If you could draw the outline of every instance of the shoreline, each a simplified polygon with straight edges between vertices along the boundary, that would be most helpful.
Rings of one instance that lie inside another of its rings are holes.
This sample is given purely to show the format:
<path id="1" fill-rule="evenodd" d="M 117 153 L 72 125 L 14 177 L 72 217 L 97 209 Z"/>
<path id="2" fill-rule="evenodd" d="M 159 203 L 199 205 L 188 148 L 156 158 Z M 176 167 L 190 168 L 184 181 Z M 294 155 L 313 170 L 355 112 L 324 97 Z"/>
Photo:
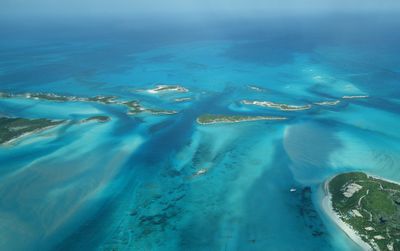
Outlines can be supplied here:
<path id="1" fill-rule="evenodd" d="M 47 130 L 49 130 L 58 126 L 64 123 L 64 122 L 61 123 L 56 125 L 52 125 L 42 128 L 34 130 L 33 131 L 24 133 L 20 135 L 19 136 L 9 140 L 10 141 L 3 142 L 0 146 L 8 146 L 13 145 L 17 141 L 21 140 L 26 137 L 36 134 L 38 134 Z"/>
<path id="2" fill-rule="evenodd" d="M 218 124 L 237 123 L 245 122 L 264 121 L 266 120 L 271 121 L 275 121 L 286 120 L 289 118 L 283 117 L 255 117 L 253 118 L 245 119 L 233 121 L 227 120 L 223 120 L 207 122 L 200 122 L 198 118 L 196 120 L 197 123 L 201 125 Z"/>
<path id="3" fill-rule="evenodd" d="M 335 176 L 325 181 L 323 185 L 324 195 L 325 195 L 321 203 L 322 204 L 322 208 L 323 210 L 327 215 L 345 234 L 354 242 L 364 250 L 373 250 L 373 248 L 360 237 L 352 227 L 340 219 L 339 215 L 333 210 L 331 198 L 332 196 L 329 191 L 329 183 Z"/>
<path id="4" fill-rule="evenodd" d="M 369 177 L 370 177 L 381 180 L 386 181 L 386 182 L 398 185 L 400 185 L 400 182 L 395 181 L 391 180 L 378 176 L 367 173 L 365 174 Z"/>
<path id="5" fill-rule="evenodd" d="M 293 105 L 281 103 L 277 103 L 270 101 L 247 100 L 241 100 L 240 102 L 245 105 L 251 105 L 276 109 L 283 111 L 287 111 L 290 112 L 295 111 L 299 111 L 308 110 L 312 108 L 312 106 L 311 104 L 299 105 Z"/>

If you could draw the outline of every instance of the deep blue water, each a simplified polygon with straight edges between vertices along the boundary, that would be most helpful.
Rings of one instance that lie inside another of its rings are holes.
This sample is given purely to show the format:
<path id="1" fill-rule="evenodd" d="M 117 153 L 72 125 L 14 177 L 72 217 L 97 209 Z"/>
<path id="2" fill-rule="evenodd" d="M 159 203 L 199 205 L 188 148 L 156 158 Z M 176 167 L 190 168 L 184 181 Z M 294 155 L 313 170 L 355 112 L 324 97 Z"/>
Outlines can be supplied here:
<path id="1" fill-rule="evenodd" d="M 150 22 L 142 20 L 105 22 L 59 23 L 3 23 L 0 28 L 5 37 L 0 42 L 0 91 L 13 93 L 45 92 L 86 97 L 98 95 L 115 95 L 121 100 L 139 100 L 146 107 L 179 111 L 177 115 L 127 115 L 127 107 L 84 102 L 54 102 L 20 98 L 0 99 L 0 115 L 13 117 L 66 119 L 70 122 L 56 128 L 23 139 L 14 144 L 0 147 L 0 250 L 356 250 L 360 249 L 325 215 L 321 207 L 321 184 L 336 173 L 358 169 L 400 182 L 400 87 L 400 39 L 398 18 L 389 16 L 345 16 L 281 19 L 221 20 L 213 22 Z M 205 113 L 286 116 L 287 121 L 263 121 L 232 124 L 198 125 L 195 118 Z M 240 104 L 242 99 L 270 101 L 297 105 L 314 104 L 310 110 L 292 112 Z M 137 90 L 154 88 L 158 84 L 178 84 L 190 89 L 187 93 L 151 94 Z M 109 115 L 111 122 L 79 124 L 75 122 L 94 115 Z M 317 106 L 314 102 L 341 100 L 336 106 Z M 191 97 L 191 101 L 176 104 L 174 98 Z M 350 95 L 368 95 L 362 99 L 341 99 Z M 201 169 L 208 170 L 204 175 L 194 175 Z M 260 87 L 263 91 L 254 91 L 248 85 Z"/>

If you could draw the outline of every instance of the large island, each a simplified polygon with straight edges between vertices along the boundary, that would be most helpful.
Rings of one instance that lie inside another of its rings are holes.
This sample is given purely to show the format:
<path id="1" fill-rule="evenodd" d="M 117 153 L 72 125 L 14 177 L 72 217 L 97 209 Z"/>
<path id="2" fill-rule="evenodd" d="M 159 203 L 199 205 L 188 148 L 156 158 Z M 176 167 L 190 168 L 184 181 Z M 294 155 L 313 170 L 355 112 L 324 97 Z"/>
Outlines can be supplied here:
<path id="1" fill-rule="evenodd" d="M 60 120 L 38 119 L 14 118 L 0 117 L 0 144 L 10 143 L 22 137 L 48 129 L 58 125 L 65 121 Z"/>
<path id="2" fill-rule="evenodd" d="M 364 249 L 375 250 L 400 250 L 400 185 L 396 183 L 372 176 L 359 172 L 339 174 L 325 183 L 325 191 L 327 196 L 324 200 L 324 209 L 338 225 L 351 238 Z"/>
<path id="3" fill-rule="evenodd" d="M 57 94 L 53 93 L 27 93 L 17 94 L 4 92 L 0 92 L 0 99 L 20 98 L 38 100 L 42 101 L 63 102 L 82 102 L 99 103 L 105 105 L 122 105 L 128 108 L 127 115 L 136 115 L 140 113 L 145 112 L 149 113 L 153 115 L 172 115 L 178 113 L 177 111 L 171 110 L 156 109 L 146 108 L 141 105 L 140 101 L 136 100 L 126 101 L 120 100 L 115 96 L 100 96 L 89 97 L 67 96 Z M 185 92 L 188 90 L 179 86 L 169 86 L 164 85 L 155 87 L 156 92 L 165 91 L 172 91 Z M 104 119 L 96 119 L 99 120 L 105 120 Z M 184 99 L 179 101 L 185 101 Z"/>

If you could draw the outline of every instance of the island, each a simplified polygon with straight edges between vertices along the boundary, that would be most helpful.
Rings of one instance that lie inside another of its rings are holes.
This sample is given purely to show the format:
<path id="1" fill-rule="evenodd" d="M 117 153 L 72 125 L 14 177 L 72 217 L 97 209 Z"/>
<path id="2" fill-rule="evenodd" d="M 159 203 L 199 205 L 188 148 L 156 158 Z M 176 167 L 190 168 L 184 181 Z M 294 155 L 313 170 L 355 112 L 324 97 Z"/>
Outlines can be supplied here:
<path id="1" fill-rule="evenodd" d="M 267 107 L 277 109 L 284 111 L 295 111 L 311 109 L 312 106 L 310 104 L 304 105 L 295 105 L 283 104 L 267 101 L 256 101 L 246 100 L 242 100 L 241 103 L 247 105 L 254 105 L 263 107 Z"/>
<path id="2" fill-rule="evenodd" d="M 262 92 L 266 91 L 266 89 L 253 85 L 248 85 L 247 87 L 251 90 L 258 92 Z"/>
<path id="3" fill-rule="evenodd" d="M 116 101 L 117 97 L 115 96 L 103 96 L 87 97 L 69 96 L 61 95 L 53 93 L 44 93 L 40 92 L 36 93 L 29 92 L 25 93 L 20 93 L 14 94 L 12 93 L 0 92 L 0 98 L 24 98 L 29 99 L 40 100 L 60 102 L 95 102 L 105 104 L 112 104 L 119 103 Z"/>
<path id="4" fill-rule="evenodd" d="M 129 108 L 128 115 L 134 115 L 142 112 L 144 109 L 140 104 L 140 102 L 135 100 L 131 100 L 133 101 L 122 102 L 124 103 L 121 103 Z"/>
<path id="5" fill-rule="evenodd" d="M 117 102 L 118 101 L 114 100 L 118 98 L 115 96 L 94 96 L 96 97 L 83 98 L 83 101 L 92 102 L 96 102 L 104 104 L 116 104 Z"/>
<path id="6" fill-rule="evenodd" d="M 255 116 L 235 115 L 222 115 L 206 114 L 198 117 L 196 121 L 200 124 L 204 125 L 208 124 L 225 123 L 231 123 L 246 122 L 251 121 L 270 120 L 284 120 L 288 119 L 286 117 L 268 116 Z"/>
<path id="7" fill-rule="evenodd" d="M 154 115 L 173 115 L 178 113 L 178 112 L 173 110 L 169 110 L 153 109 L 150 108 L 146 109 L 146 111 Z"/>
<path id="8" fill-rule="evenodd" d="M 342 99 L 364 99 L 370 97 L 367 95 L 345 95 L 347 96 L 343 96 Z"/>
<path id="9" fill-rule="evenodd" d="M 149 109 L 142 107 L 139 101 L 135 100 L 128 101 L 118 100 L 118 97 L 114 96 L 100 96 L 88 97 L 66 96 L 60 95 L 52 93 L 31 93 L 15 94 L 3 92 L 0 92 L 0 98 L 8 99 L 9 98 L 24 98 L 29 99 L 49 101 L 56 102 L 87 102 L 100 103 L 106 105 L 120 105 L 128 107 L 127 115 L 136 115 L 140 113 L 145 112 L 149 113 L 153 115 L 170 115 L 178 113 L 177 111 L 164 110 L 158 109 Z M 172 89 L 180 88 L 182 87 L 173 86 Z M 164 88 L 161 90 L 168 89 L 170 86 Z M 186 101 L 185 99 L 182 99 L 181 102 Z"/>
<path id="10" fill-rule="evenodd" d="M 178 113 L 177 111 L 170 110 L 154 109 L 150 108 L 146 108 L 142 107 L 139 101 L 134 100 L 130 101 L 121 103 L 129 108 L 128 113 L 128 115 L 135 115 L 140 113 L 145 112 L 149 113 L 153 115 L 172 115 Z"/>
<path id="11" fill-rule="evenodd" d="M 181 98 L 177 98 L 173 101 L 178 102 L 186 102 L 191 100 L 193 98 L 187 97 L 183 97 Z"/>
<path id="12" fill-rule="evenodd" d="M 4 92 L 0 92 L 0 98 L 12 98 L 13 97 L 12 94 Z"/>
<path id="13" fill-rule="evenodd" d="M 210 169 L 206 168 L 202 168 L 198 170 L 191 176 L 193 177 L 197 177 L 205 175 L 208 171 Z"/>
<path id="14" fill-rule="evenodd" d="M 65 121 L 61 120 L 37 119 L 16 118 L 2 117 L 0 119 L 0 144 L 5 144 L 10 143 L 18 139 L 31 134 L 40 132 L 44 130 L 48 129 L 61 124 Z"/>
<path id="15" fill-rule="evenodd" d="M 21 95 L 25 97 L 25 98 L 38 100 L 42 100 L 55 101 L 62 102 L 73 101 L 75 98 L 76 97 L 59 95 L 52 93 L 26 93 Z M 17 95 L 16 95 L 17 97 L 19 96 Z"/>
<path id="16" fill-rule="evenodd" d="M 336 100 L 332 101 L 327 101 L 315 102 L 314 104 L 321 106 L 334 106 L 340 103 L 340 100 Z"/>
<path id="17" fill-rule="evenodd" d="M 28 99 L 41 100 L 61 102 L 71 102 L 75 101 L 80 102 L 96 102 L 104 104 L 112 104 L 117 103 L 116 99 L 119 97 L 113 96 L 104 96 L 84 97 L 72 96 L 68 96 L 52 93 L 46 93 L 40 92 L 36 93 L 32 92 L 20 93 L 15 93 L 17 94 L 12 93 L 0 92 L 0 98 L 24 98 Z"/>
<path id="18" fill-rule="evenodd" d="M 94 116 L 81 120 L 82 124 L 83 123 L 94 121 L 101 123 L 104 123 L 109 121 L 112 119 L 108 116 L 98 115 L 99 116 Z"/>
<path id="19" fill-rule="evenodd" d="M 178 92 L 188 92 L 189 90 L 181 86 L 177 85 L 157 85 L 155 88 L 147 90 L 147 92 L 154 94 L 162 92 L 173 92 L 171 91 Z"/>
<path id="20" fill-rule="evenodd" d="M 328 214 L 347 235 L 365 250 L 400 250 L 400 184 L 360 172 L 346 173 L 340 174 L 325 182 L 325 196 L 323 206 L 325 210 Z"/>

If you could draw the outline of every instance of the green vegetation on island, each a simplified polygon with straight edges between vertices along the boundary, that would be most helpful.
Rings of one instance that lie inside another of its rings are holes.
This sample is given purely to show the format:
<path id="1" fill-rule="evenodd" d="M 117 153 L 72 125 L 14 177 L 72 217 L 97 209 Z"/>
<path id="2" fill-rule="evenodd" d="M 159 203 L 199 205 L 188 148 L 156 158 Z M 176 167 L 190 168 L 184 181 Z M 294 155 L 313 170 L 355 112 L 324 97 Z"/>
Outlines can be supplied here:
<path id="1" fill-rule="evenodd" d="M 142 108 L 139 102 L 140 101 L 133 100 L 131 101 L 121 103 L 129 108 L 128 114 L 130 115 L 134 115 L 139 113 L 145 110 Z"/>
<path id="2" fill-rule="evenodd" d="M 52 93 L 32 93 L 14 94 L 10 93 L 0 92 L 0 98 L 24 98 L 29 99 L 50 101 L 61 102 L 91 102 L 100 103 L 106 105 L 112 104 L 116 105 L 120 105 L 128 107 L 128 115 L 136 115 L 143 112 L 147 112 L 153 115 L 170 115 L 178 113 L 172 110 L 150 109 L 144 108 L 139 101 L 135 100 L 129 101 L 118 100 L 118 97 L 114 96 L 102 96 L 88 97 L 66 96 L 60 95 Z M 162 90 L 174 90 L 181 91 L 183 87 L 175 86 L 164 86 L 158 87 Z"/>
<path id="3" fill-rule="evenodd" d="M 340 103 L 340 100 L 335 100 L 331 101 L 327 101 L 315 102 L 314 104 L 322 106 L 334 106 Z"/>
<path id="4" fill-rule="evenodd" d="M 153 109 L 150 108 L 146 109 L 146 111 L 154 115 L 173 115 L 178 113 L 178 112 L 173 110 L 169 110 Z"/>
<path id="5" fill-rule="evenodd" d="M 41 131 L 60 124 L 64 121 L 57 121 L 46 119 L 36 119 L 16 118 L 0 117 L 0 144 L 10 143 L 12 141 L 23 136 Z"/>
<path id="6" fill-rule="evenodd" d="M 99 116 L 93 116 L 82 120 L 81 122 L 83 123 L 92 121 L 96 121 L 102 123 L 104 123 L 110 121 L 111 119 L 110 117 L 101 115 L 97 115 Z"/>
<path id="7" fill-rule="evenodd" d="M 94 102 L 96 102 L 104 104 L 112 104 L 116 103 L 115 99 L 118 97 L 112 96 L 96 96 L 94 97 L 90 97 L 83 101 Z"/>
<path id="8" fill-rule="evenodd" d="M 25 98 L 43 100 L 53 101 L 64 102 L 71 101 L 75 98 L 74 97 L 58 95 L 53 93 L 25 93 L 24 96 Z"/>
<path id="9" fill-rule="evenodd" d="M 0 92 L 0 98 L 12 98 L 12 94 L 3 92 Z"/>
<path id="10" fill-rule="evenodd" d="M 139 101 L 133 100 L 134 101 L 123 102 L 122 104 L 127 106 L 129 108 L 128 115 L 135 115 L 140 113 L 145 112 L 155 115 L 172 115 L 177 113 L 177 111 L 169 110 L 154 109 L 150 108 L 146 108 L 142 107 Z"/>
<path id="11" fill-rule="evenodd" d="M 158 85 L 154 88 L 147 91 L 150 93 L 156 93 L 169 91 L 182 92 L 188 92 L 189 90 L 184 87 L 177 85 Z"/>
<path id="12" fill-rule="evenodd" d="M 277 109 L 284 111 L 295 111 L 306 110 L 311 109 L 312 105 L 308 104 L 304 105 L 295 105 L 283 104 L 267 101 L 256 101 L 246 100 L 242 100 L 241 103 L 247 105 L 253 105 L 257 106 L 266 107 Z"/>
<path id="13" fill-rule="evenodd" d="M 105 96 L 85 97 L 69 96 L 61 95 L 53 93 L 30 93 L 30 92 L 19 94 L 14 94 L 10 93 L 0 92 L 0 98 L 11 98 L 15 97 L 18 98 L 22 98 L 38 100 L 54 101 L 59 102 L 71 102 L 75 101 L 82 102 L 96 102 L 106 104 L 111 104 L 116 103 L 115 99 L 118 97 L 112 96 Z"/>
<path id="14" fill-rule="evenodd" d="M 342 221 L 350 226 L 358 236 L 374 250 L 400 250 L 400 185 L 359 172 L 336 175 L 328 184 L 328 187 L 331 198 L 332 207 L 334 211 L 340 219 Z"/>
<path id="15" fill-rule="evenodd" d="M 255 116 L 235 115 L 222 115 L 204 114 L 206 115 L 202 115 L 197 118 L 197 122 L 200 124 L 205 124 L 226 123 L 233 123 L 250 121 L 269 120 L 285 120 L 288 118 L 284 117 L 264 116 Z"/>

